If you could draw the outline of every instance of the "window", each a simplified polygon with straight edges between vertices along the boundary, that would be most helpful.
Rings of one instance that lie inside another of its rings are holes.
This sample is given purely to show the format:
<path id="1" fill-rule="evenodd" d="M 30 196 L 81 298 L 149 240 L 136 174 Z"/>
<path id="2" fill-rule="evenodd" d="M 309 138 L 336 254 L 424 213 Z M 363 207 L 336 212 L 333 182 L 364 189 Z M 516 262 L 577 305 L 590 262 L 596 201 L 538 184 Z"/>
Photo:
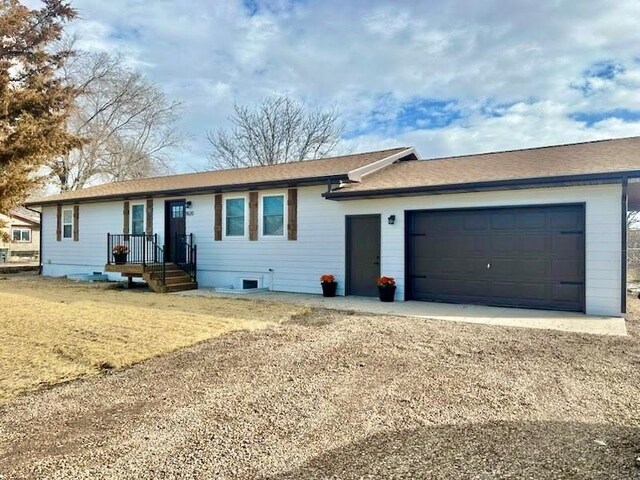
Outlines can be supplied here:
<path id="1" fill-rule="evenodd" d="M 141 235 L 145 233 L 145 204 L 132 204 L 131 207 L 131 234 L 136 235 Z"/>
<path id="2" fill-rule="evenodd" d="M 64 238 L 72 238 L 73 234 L 73 209 L 63 209 L 62 212 L 63 237 Z"/>
<path id="3" fill-rule="evenodd" d="M 31 229 L 27 228 L 14 228 L 12 233 L 12 237 L 14 242 L 31 242 Z"/>
<path id="4" fill-rule="evenodd" d="M 226 200 L 226 236 L 244 236 L 245 232 L 245 198 L 230 198 Z"/>
<path id="5" fill-rule="evenodd" d="M 278 195 L 276 196 L 265 196 L 262 198 L 263 206 L 263 235 L 268 236 L 280 236 L 284 235 L 284 195 Z"/>

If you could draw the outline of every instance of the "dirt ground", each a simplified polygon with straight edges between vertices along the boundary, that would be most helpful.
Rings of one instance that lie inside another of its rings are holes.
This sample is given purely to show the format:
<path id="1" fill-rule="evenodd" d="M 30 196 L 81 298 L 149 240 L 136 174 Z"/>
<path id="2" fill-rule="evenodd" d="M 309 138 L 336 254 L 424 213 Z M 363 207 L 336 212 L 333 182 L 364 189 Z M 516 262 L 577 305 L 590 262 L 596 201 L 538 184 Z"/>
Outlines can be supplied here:
<path id="1" fill-rule="evenodd" d="M 194 298 L 182 299 L 141 290 L 126 291 L 114 284 L 96 283 L 77 283 L 59 279 L 49 279 L 31 275 L 0 275 L 0 336 L 2 343 L 0 350 L 0 403 L 23 392 L 86 376 L 96 375 L 107 369 L 120 368 L 239 329 L 259 329 L 307 312 L 305 307 L 249 301 L 219 299 L 212 301 Z"/>
<path id="2" fill-rule="evenodd" d="M 105 479 L 252 478 L 295 479 L 318 478 L 444 478 L 621 479 L 640 478 L 640 303 L 630 298 L 629 337 L 609 337 L 314 310 L 284 323 L 253 331 L 238 331 L 111 373 L 20 396 L 0 408 L 0 479 Z"/>

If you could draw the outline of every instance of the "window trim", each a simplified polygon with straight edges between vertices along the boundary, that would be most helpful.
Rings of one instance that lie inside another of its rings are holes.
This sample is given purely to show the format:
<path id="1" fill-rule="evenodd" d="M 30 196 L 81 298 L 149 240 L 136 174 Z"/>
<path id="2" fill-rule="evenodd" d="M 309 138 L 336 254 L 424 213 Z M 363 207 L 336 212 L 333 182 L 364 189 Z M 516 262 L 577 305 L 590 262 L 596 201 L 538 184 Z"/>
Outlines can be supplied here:
<path id="1" fill-rule="evenodd" d="M 264 239 L 287 239 L 288 211 L 287 205 L 288 196 L 286 191 L 276 191 L 262 194 L 259 195 L 258 216 L 258 222 L 259 238 Z M 269 197 L 283 197 L 283 219 L 282 234 L 278 235 L 274 234 L 265 234 L 264 231 L 265 224 L 264 217 L 264 198 Z"/>
<path id="2" fill-rule="evenodd" d="M 223 199 L 222 213 L 223 227 L 223 238 L 228 239 L 247 239 L 249 235 L 248 228 L 249 204 L 248 196 L 246 195 L 240 195 L 224 196 Z M 227 235 L 227 200 L 242 199 L 244 200 L 244 208 L 243 231 L 243 235 Z"/>
<path id="3" fill-rule="evenodd" d="M 130 235 L 134 235 L 133 230 L 133 219 L 134 221 L 133 212 L 133 206 L 142 206 L 143 215 L 142 220 L 142 234 L 136 234 L 138 235 L 142 235 L 146 234 L 147 215 L 146 208 L 146 202 L 131 202 L 129 206 L 129 229 Z"/>
<path id="4" fill-rule="evenodd" d="M 73 207 L 68 207 L 66 208 L 62 208 L 61 213 L 61 240 L 73 240 L 74 224 L 74 211 Z M 70 212 L 70 216 L 71 220 L 70 222 L 65 222 L 65 212 Z M 68 236 L 65 235 L 65 228 L 68 224 L 71 228 L 70 229 L 70 235 Z"/>
<path id="5" fill-rule="evenodd" d="M 32 243 L 32 228 L 28 227 L 12 227 L 11 240 L 12 243 Z M 27 231 L 29 234 L 29 240 L 15 240 L 14 236 L 14 232 L 18 232 L 17 231 L 21 232 L 20 238 L 21 237 L 22 239 L 22 232 Z"/>

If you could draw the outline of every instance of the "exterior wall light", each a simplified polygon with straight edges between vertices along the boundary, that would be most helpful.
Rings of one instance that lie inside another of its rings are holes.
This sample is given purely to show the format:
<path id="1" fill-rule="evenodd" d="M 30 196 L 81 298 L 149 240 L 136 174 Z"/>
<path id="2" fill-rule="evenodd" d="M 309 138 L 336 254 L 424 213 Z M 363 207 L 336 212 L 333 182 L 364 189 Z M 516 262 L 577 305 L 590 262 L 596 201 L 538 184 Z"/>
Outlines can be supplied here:
<path id="1" fill-rule="evenodd" d="M 390 215 L 388 218 L 388 223 L 389 225 L 393 225 L 395 224 L 396 216 L 394 215 Z"/>

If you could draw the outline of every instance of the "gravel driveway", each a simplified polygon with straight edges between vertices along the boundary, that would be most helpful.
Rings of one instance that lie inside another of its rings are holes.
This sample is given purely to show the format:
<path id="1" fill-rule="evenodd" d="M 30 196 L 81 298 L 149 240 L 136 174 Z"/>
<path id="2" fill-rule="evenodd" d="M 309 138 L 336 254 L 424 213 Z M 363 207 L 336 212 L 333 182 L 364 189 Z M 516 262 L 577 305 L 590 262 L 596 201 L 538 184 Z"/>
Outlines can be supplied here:
<path id="1" fill-rule="evenodd" d="M 640 340 L 637 327 L 638 302 L 634 299 L 628 337 L 605 337 L 379 316 L 367 316 L 317 310 L 290 323 L 255 332 L 238 332 L 99 378 L 78 381 L 16 399 L 0 409 L 0 479 L 45 478 L 49 479 L 270 478 L 554 478 L 640 478 Z"/>

